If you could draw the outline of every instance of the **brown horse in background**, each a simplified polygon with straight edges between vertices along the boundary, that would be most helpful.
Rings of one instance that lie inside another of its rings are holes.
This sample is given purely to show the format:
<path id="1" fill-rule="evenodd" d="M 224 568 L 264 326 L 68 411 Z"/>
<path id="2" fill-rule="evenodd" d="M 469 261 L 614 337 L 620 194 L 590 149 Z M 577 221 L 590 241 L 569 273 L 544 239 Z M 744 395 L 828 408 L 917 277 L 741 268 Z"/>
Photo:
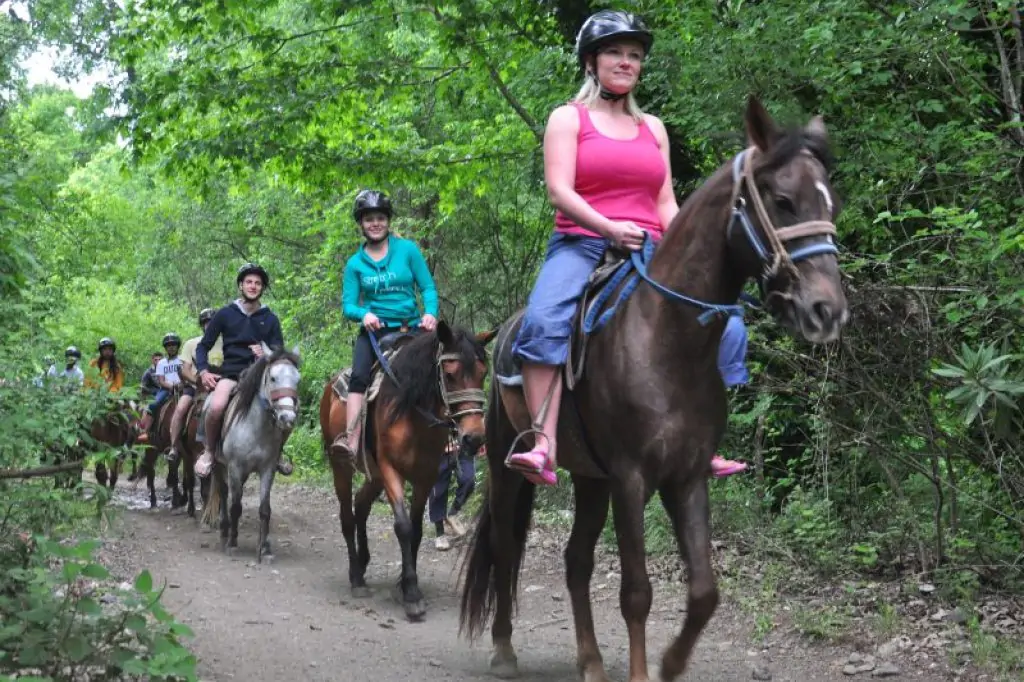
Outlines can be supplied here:
<path id="1" fill-rule="evenodd" d="M 139 418 L 139 413 L 134 403 L 126 400 L 117 400 L 115 407 L 104 416 L 96 418 L 90 426 L 90 437 L 94 442 L 103 444 L 116 448 L 118 452 L 109 469 L 103 461 L 98 461 L 95 466 L 95 477 L 100 486 L 109 486 L 109 490 L 114 490 L 126 455 L 131 448 L 135 432 L 135 426 Z"/>
<path id="2" fill-rule="evenodd" d="M 203 448 L 197 437 L 202 412 L 207 394 L 201 393 L 195 396 L 189 410 L 183 432 L 179 440 L 180 458 L 175 463 L 169 463 L 168 485 L 172 490 L 172 508 L 187 505 L 187 515 L 194 519 L 196 510 L 194 494 L 196 477 L 194 471 L 194 465 Z M 201 495 L 205 501 L 208 491 L 208 485 L 201 484 Z M 179 467 L 181 467 L 181 477 L 179 480 Z M 182 489 L 177 488 L 180 480 Z"/>
<path id="3" fill-rule="evenodd" d="M 386 377 L 375 400 L 369 404 L 364 436 L 368 478 L 353 499 L 354 462 L 332 455 L 329 446 L 337 435 L 345 430 L 347 419 L 345 404 L 332 389 L 333 379 L 325 385 L 320 404 L 320 420 L 325 456 L 330 460 L 340 511 L 340 520 L 349 555 L 349 578 L 354 597 L 370 595 L 364 575 L 370 559 L 366 523 L 372 504 L 382 490 L 386 493 L 395 517 L 395 530 L 402 552 L 402 573 L 398 585 L 408 619 L 419 620 L 426 614 L 415 566 L 422 537 L 423 516 L 430 489 L 435 484 L 452 428 L 456 429 L 463 445 L 474 450 L 483 442 L 483 385 L 487 372 L 486 344 L 494 338 L 494 331 L 473 336 L 461 329 L 452 329 L 442 320 L 434 333 L 422 332 L 395 345 L 400 349 L 390 366 L 397 383 Z M 405 482 L 412 483 L 411 509 L 406 507 Z"/>
<path id="4" fill-rule="evenodd" d="M 836 208 L 828 178 L 829 154 L 824 124 L 818 118 L 803 128 L 782 133 L 758 101 L 749 100 L 745 118 L 751 148 L 721 168 L 684 203 L 656 250 L 630 259 L 637 286 L 589 343 L 582 377 L 573 390 L 564 392 L 557 436 L 559 465 L 571 472 L 577 511 L 565 553 L 566 577 L 575 623 L 578 669 L 586 682 L 608 681 L 595 635 L 590 596 L 595 547 L 606 521 L 610 499 L 621 566 L 620 606 L 629 635 L 629 680 L 648 680 L 645 627 L 652 600 L 644 543 L 644 507 L 656 491 L 671 521 L 682 555 L 688 564 L 688 601 L 684 626 L 662 658 L 661 679 L 673 680 L 684 671 L 697 641 L 717 606 L 718 594 L 711 559 L 707 479 L 712 455 L 725 431 L 728 405 L 716 358 L 725 320 L 715 313 L 733 314 L 745 281 L 756 279 L 773 316 L 814 344 L 835 341 L 848 318 L 833 239 Z M 489 480 L 487 499 L 464 565 L 461 626 L 472 637 L 479 636 L 493 612 L 491 669 L 501 677 L 518 674 L 512 640 L 512 613 L 536 487 L 504 464 L 512 447 L 531 448 L 533 437 L 516 438 L 532 426 L 510 350 L 522 316 L 518 314 L 500 329 L 487 425 Z"/>

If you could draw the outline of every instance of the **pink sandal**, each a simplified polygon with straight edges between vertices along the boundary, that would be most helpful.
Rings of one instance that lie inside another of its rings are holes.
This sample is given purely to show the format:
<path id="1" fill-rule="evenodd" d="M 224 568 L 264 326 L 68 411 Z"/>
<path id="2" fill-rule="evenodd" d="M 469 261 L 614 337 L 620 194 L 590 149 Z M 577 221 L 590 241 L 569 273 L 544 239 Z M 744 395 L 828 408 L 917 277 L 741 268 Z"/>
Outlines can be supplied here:
<path id="1" fill-rule="evenodd" d="M 739 473 L 747 469 L 746 463 L 723 459 L 719 454 L 714 454 L 711 460 L 711 464 L 712 474 L 718 478 L 729 476 Z"/>
<path id="2" fill-rule="evenodd" d="M 557 476 L 549 461 L 548 452 L 539 448 L 526 453 L 512 453 L 506 461 L 506 466 L 511 469 L 522 473 L 527 480 L 536 485 L 551 486 L 557 485 Z"/>

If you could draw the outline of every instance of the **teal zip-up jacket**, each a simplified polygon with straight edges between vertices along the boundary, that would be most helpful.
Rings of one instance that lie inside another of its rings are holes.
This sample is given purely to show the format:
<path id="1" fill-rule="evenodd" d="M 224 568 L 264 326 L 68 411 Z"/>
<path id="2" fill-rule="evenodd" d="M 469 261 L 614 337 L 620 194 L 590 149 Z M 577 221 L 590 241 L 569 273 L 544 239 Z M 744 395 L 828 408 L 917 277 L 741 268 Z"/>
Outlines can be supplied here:
<path id="1" fill-rule="evenodd" d="M 374 261 L 365 251 L 363 247 L 347 261 L 344 271 L 342 295 L 343 314 L 349 320 L 361 322 L 366 313 L 371 312 L 389 327 L 398 327 L 407 323 L 418 324 L 421 313 L 417 306 L 415 289 L 418 288 L 422 296 L 426 314 L 437 317 L 438 299 L 435 284 L 423 256 L 415 242 L 390 235 L 387 255 L 380 261 Z"/>

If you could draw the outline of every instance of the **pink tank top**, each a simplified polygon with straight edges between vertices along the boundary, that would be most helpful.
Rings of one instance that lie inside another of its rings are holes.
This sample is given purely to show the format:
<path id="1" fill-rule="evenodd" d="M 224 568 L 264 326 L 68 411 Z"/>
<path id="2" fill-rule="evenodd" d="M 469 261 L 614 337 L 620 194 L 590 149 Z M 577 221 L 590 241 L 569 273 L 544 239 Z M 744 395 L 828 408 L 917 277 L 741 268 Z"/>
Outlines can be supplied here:
<path id="1" fill-rule="evenodd" d="M 656 138 L 644 121 L 639 124 L 637 136 L 630 140 L 617 140 L 601 134 L 595 127 L 585 106 L 581 103 L 574 103 L 581 119 L 577 142 L 575 189 L 580 196 L 600 214 L 613 221 L 632 221 L 648 232 L 655 241 L 660 241 L 663 231 L 657 211 L 657 198 L 663 184 L 667 170 Z M 599 235 L 578 225 L 560 211 L 556 211 L 555 222 L 557 232 L 594 237 Z"/>

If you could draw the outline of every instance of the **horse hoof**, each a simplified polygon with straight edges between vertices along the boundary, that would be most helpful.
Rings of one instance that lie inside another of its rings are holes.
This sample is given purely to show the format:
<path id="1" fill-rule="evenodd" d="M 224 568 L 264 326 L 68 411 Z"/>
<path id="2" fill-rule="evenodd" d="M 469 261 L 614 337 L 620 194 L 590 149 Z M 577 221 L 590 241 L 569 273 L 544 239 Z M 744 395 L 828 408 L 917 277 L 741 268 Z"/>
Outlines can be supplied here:
<path id="1" fill-rule="evenodd" d="M 273 564 L 275 559 L 275 555 L 271 554 L 265 554 L 258 558 L 258 563 L 264 564 L 271 565 Z"/>
<path id="2" fill-rule="evenodd" d="M 509 654 L 501 652 L 495 652 L 491 659 L 490 666 L 491 674 L 501 679 L 512 679 L 519 676 L 516 654 Z"/>
<path id="3" fill-rule="evenodd" d="M 370 598 L 372 596 L 372 592 L 368 586 L 363 585 L 361 586 L 352 586 L 351 591 L 352 597 L 360 599 Z"/>
<path id="4" fill-rule="evenodd" d="M 424 619 L 426 612 L 426 608 L 425 603 L 421 600 L 414 602 L 408 602 L 404 603 L 404 607 L 407 618 L 410 622 L 420 622 Z"/>
<path id="5" fill-rule="evenodd" d="M 237 547 L 228 546 L 224 548 L 224 553 L 230 558 L 234 558 L 237 553 Z"/>

